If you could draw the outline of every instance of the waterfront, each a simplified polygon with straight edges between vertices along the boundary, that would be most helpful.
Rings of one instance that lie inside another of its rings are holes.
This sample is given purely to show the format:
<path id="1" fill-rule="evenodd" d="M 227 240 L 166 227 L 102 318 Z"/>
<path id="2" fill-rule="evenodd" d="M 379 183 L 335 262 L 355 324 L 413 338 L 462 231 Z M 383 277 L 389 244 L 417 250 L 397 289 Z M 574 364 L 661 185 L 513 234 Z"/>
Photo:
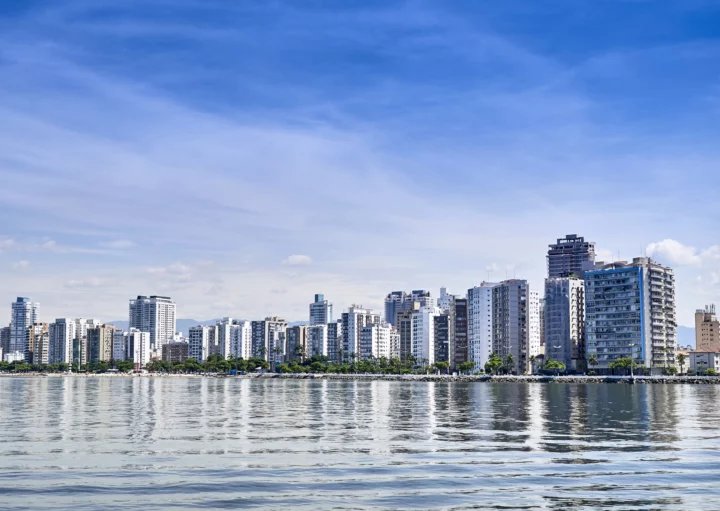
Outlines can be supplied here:
<path id="1" fill-rule="evenodd" d="M 199 378 L 0 377 L 0 507 L 11 509 L 221 509 L 225 508 L 362 509 L 719 509 L 720 451 L 720 388 L 714 385 L 641 385 L 403 382 L 390 381 Z"/>

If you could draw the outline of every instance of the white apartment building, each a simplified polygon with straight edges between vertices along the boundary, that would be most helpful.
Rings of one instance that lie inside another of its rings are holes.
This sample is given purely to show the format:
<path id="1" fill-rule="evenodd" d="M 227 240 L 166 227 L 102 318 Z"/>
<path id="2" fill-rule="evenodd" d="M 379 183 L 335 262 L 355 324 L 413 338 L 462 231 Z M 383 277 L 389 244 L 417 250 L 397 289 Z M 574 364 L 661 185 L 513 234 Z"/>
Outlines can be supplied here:
<path id="1" fill-rule="evenodd" d="M 311 325 L 307 326 L 308 357 L 317 356 L 328 356 L 328 324 L 318 324 L 316 325 Z"/>
<path id="2" fill-rule="evenodd" d="M 568 369 L 580 370 L 584 369 L 585 353 L 584 296 L 584 282 L 578 277 L 563 277 L 561 278 L 548 278 L 545 282 L 545 304 L 544 311 L 545 345 L 545 356 L 563 362 Z"/>
<path id="3" fill-rule="evenodd" d="M 314 298 L 314 302 L 309 305 L 309 315 L 310 325 L 318 325 L 327 324 L 333 322 L 333 305 L 327 300 L 326 300 L 323 294 L 316 294 Z"/>
<path id="4" fill-rule="evenodd" d="M 49 325 L 46 323 L 34 323 L 29 329 L 29 335 L 28 350 L 25 355 L 25 360 L 33 364 L 49 364 Z"/>
<path id="5" fill-rule="evenodd" d="M 127 360 L 131 360 L 135 365 L 141 367 L 150 362 L 150 354 L 151 350 L 150 337 L 150 332 L 143 332 L 137 329 L 132 328 L 128 334 L 127 346 L 128 350 L 127 355 Z"/>
<path id="6" fill-rule="evenodd" d="M 251 325 L 252 331 L 252 344 L 253 356 L 264 359 L 269 362 L 279 360 L 286 354 L 286 336 L 287 322 L 283 319 L 276 317 L 267 317 L 263 321 L 252 321 Z"/>
<path id="7" fill-rule="evenodd" d="M 431 364 L 435 363 L 435 331 L 434 322 L 436 317 L 440 315 L 440 308 L 433 306 L 424 306 L 412 314 L 412 329 L 411 352 L 417 362 Z"/>
<path id="8" fill-rule="evenodd" d="M 127 345 L 128 333 L 123 331 L 117 328 L 113 333 L 112 344 L 112 354 L 114 361 L 123 361 L 127 360 Z"/>
<path id="9" fill-rule="evenodd" d="M 386 322 L 368 324 L 360 330 L 360 351 L 361 359 L 366 360 L 373 358 L 383 358 L 391 359 L 395 342 L 393 334 L 396 332 L 393 326 Z"/>
<path id="10" fill-rule="evenodd" d="M 150 341 L 152 346 L 158 348 L 172 340 L 174 336 L 176 328 L 176 304 L 169 297 L 155 296 L 139 296 L 135 299 L 131 299 L 129 305 L 129 328 L 135 328 L 141 331 L 150 333 Z"/>
<path id="11" fill-rule="evenodd" d="M 188 338 L 188 358 L 193 358 L 199 362 L 203 362 L 207 360 L 209 353 L 211 334 L 211 330 L 214 331 L 214 327 L 199 325 L 191 327 L 190 326 Z"/>
<path id="12" fill-rule="evenodd" d="M 468 320 L 468 361 L 474 362 L 475 371 L 482 369 L 489 360 L 493 350 L 492 340 L 493 332 L 493 297 L 492 290 L 499 284 L 495 283 L 484 282 L 479 285 L 468 290 L 467 308 Z"/>
<path id="13" fill-rule="evenodd" d="M 449 313 L 451 305 L 454 299 L 459 298 L 459 296 L 450 294 L 447 293 L 447 289 L 445 287 L 441 287 L 439 296 L 437 302 L 437 307 L 444 313 Z"/>
<path id="14" fill-rule="evenodd" d="M 233 357 L 247 360 L 252 357 L 252 327 L 250 321 L 235 321 L 231 327 L 230 332 L 230 353 Z"/>
<path id="15" fill-rule="evenodd" d="M 25 359 L 25 354 L 21 352 L 17 351 L 13 352 L 10 352 L 6 354 L 3 355 L 3 361 L 9 363 L 15 362 L 18 361 L 24 361 Z"/>
<path id="16" fill-rule="evenodd" d="M 528 352 L 527 354 L 528 360 L 541 354 L 541 332 L 540 305 L 541 301 L 539 292 L 530 290 L 528 294 L 529 295 L 528 318 Z"/>
<path id="17" fill-rule="evenodd" d="M 38 321 L 39 303 L 33 302 L 28 298 L 23 297 L 19 297 L 11 304 L 11 313 L 10 336 L 8 348 L 8 352 L 12 353 L 18 351 L 25 354 L 27 350 L 28 340 L 28 328 Z"/>
<path id="18" fill-rule="evenodd" d="M 75 320 L 70 318 L 59 318 L 49 325 L 49 351 L 48 358 L 50 364 L 66 363 L 69 364 L 73 362 L 73 342 L 76 336 L 75 332 L 76 324 Z"/>
<path id="19" fill-rule="evenodd" d="M 232 343 L 231 336 L 233 325 L 233 320 L 227 316 L 217 323 L 216 328 L 217 337 L 216 348 L 216 353 L 222 355 L 226 360 L 231 353 L 231 345 Z"/>
<path id="20" fill-rule="evenodd" d="M 380 316 L 373 313 L 371 309 L 366 309 L 359 305 L 352 305 L 347 312 L 342 314 L 342 348 L 344 353 L 343 358 L 348 361 L 351 355 L 360 356 L 361 352 L 360 339 L 360 335 L 361 331 L 365 326 L 380 322 Z"/>

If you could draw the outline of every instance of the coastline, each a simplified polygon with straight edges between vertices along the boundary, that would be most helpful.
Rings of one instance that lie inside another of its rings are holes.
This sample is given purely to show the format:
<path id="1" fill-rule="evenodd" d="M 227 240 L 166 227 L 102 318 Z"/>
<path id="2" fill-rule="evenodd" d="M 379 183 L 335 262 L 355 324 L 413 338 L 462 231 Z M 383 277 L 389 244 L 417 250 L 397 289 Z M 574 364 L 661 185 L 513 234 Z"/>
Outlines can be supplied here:
<path id="1" fill-rule="evenodd" d="M 0 377 L 16 378 L 21 377 L 54 378 L 64 377 L 83 378 L 189 378 L 230 379 L 281 379 L 347 381 L 387 381 L 410 382 L 467 383 L 519 383 L 594 384 L 667 384 L 720 385 L 720 377 L 696 376 L 636 376 L 632 378 L 628 376 L 517 376 L 501 375 L 491 376 L 487 375 L 469 376 L 435 375 L 397 375 L 373 374 L 283 373 L 264 373 L 240 375 L 216 374 L 199 374 L 137 373 L 34 373 L 0 373 Z"/>

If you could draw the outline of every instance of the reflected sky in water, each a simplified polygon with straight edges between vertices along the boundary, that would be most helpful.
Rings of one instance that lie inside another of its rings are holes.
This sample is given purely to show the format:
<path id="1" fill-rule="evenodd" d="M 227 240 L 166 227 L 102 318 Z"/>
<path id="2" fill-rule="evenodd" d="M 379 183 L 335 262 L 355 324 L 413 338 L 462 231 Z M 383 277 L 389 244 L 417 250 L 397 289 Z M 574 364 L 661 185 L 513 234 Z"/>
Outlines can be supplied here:
<path id="1" fill-rule="evenodd" d="M 657 510 L 720 509 L 720 386 L 434 383 L 174 378 L 50 378 L 0 378 L 0 508 L 25 509 L 256 509 L 572 509 Z"/>

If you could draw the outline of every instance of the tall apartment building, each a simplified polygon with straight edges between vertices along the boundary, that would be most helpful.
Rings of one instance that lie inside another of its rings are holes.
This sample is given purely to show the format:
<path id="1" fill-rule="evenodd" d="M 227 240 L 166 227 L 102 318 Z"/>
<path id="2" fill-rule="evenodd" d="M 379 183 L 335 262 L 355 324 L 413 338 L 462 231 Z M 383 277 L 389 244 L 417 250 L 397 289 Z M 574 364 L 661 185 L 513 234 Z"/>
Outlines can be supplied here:
<path id="1" fill-rule="evenodd" d="M 434 306 L 435 304 L 430 292 L 425 290 L 414 290 L 410 293 L 406 293 L 402 291 L 394 291 L 387 295 L 385 302 L 385 321 L 396 327 L 396 318 L 399 311 L 412 309 L 415 302 L 419 303 L 421 307 L 426 306 Z"/>
<path id="2" fill-rule="evenodd" d="M 308 343 L 307 354 L 308 357 L 317 356 L 329 356 L 328 335 L 328 324 L 324 324 L 320 325 L 307 325 L 307 345 Z"/>
<path id="3" fill-rule="evenodd" d="M 8 353 L 10 346 L 10 334 L 11 330 L 9 326 L 0 328 L 0 351 L 3 353 Z"/>
<path id="4" fill-rule="evenodd" d="M 29 327 L 38 322 L 39 303 L 33 302 L 28 298 L 23 297 L 19 297 L 11 304 L 11 315 L 10 334 L 8 352 L 19 352 L 25 354 L 27 350 Z"/>
<path id="5" fill-rule="evenodd" d="M 216 328 L 204 325 L 198 325 L 189 328 L 188 337 L 188 358 L 192 358 L 199 362 L 205 362 L 210 354 L 210 346 L 211 338 L 214 334 L 215 329 Z"/>
<path id="6" fill-rule="evenodd" d="M 633 259 L 632 263 L 616 262 L 585 273 L 585 305 L 586 347 L 588 357 L 593 354 L 597 356 L 599 370 L 606 370 L 612 361 L 619 358 L 629 357 L 651 369 L 654 374 L 660 373 L 664 367 L 674 366 L 675 362 L 676 330 L 674 273 L 672 269 L 656 263 L 650 258 L 640 257 Z"/>
<path id="7" fill-rule="evenodd" d="M 166 362 L 175 363 L 181 363 L 189 358 L 189 344 L 186 342 L 179 342 L 173 341 L 162 346 L 162 360 Z"/>
<path id="8" fill-rule="evenodd" d="M 309 317 L 310 325 L 318 325 L 327 324 L 333 322 L 333 305 L 327 300 L 326 300 L 323 294 L 316 294 L 314 298 L 314 302 L 309 305 Z"/>
<path id="9" fill-rule="evenodd" d="M 250 321 L 235 321 L 231 327 L 230 335 L 231 339 L 230 353 L 236 358 L 241 358 L 247 360 L 252 357 L 252 326 Z"/>
<path id="10" fill-rule="evenodd" d="M 75 318 L 75 337 L 73 340 L 73 360 L 82 365 L 86 364 L 88 360 L 88 339 L 87 334 L 88 330 L 99 326 L 102 324 L 97 320 L 93 319 Z"/>
<path id="11" fill-rule="evenodd" d="M 715 304 L 711 305 L 706 305 L 704 310 L 700 309 L 696 310 L 695 319 L 696 352 L 709 352 L 720 353 L 720 323 L 717 318 L 715 310 Z"/>
<path id="12" fill-rule="evenodd" d="M 578 371 L 584 370 L 586 357 L 585 344 L 585 314 L 584 281 L 576 277 L 547 278 L 545 282 L 544 318 L 545 356 L 563 362 L 568 370 L 572 369 Z"/>
<path id="13" fill-rule="evenodd" d="M 138 329 L 131 328 L 128 334 L 127 343 L 127 360 L 132 361 L 135 365 L 135 369 L 137 370 L 150 362 L 151 345 L 150 340 L 151 336 L 150 332 L 144 332 Z"/>
<path id="14" fill-rule="evenodd" d="M 417 362 L 430 365 L 435 363 L 435 318 L 440 315 L 440 309 L 433 306 L 425 306 L 414 312 L 412 319 L 412 354 Z"/>
<path id="15" fill-rule="evenodd" d="M 435 362 L 450 362 L 449 352 L 449 315 L 447 311 L 443 312 L 442 308 L 438 307 L 441 312 L 435 319 L 434 326 L 434 336 Z"/>
<path id="16" fill-rule="evenodd" d="M 467 361 L 473 361 L 475 371 L 483 369 L 489 360 L 493 350 L 492 340 L 493 336 L 493 289 L 499 284 L 495 283 L 484 282 L 479 285 L 468 290 L 466 307 L 467 313 L 467 357 L 463 361 L 461 357 L 457 357 L 456 364 Z"/>
<path id="17" fill-rule="evenodd" d="M 118 329 L 111 325 L 101 325 L 88 328 L 86 332 L 87 342 L 87 363 L 97 363 L 102 361 L 109 362 L 113 359 L 113 345 L 115 333 Z"/>
<path id="18" fill-rule="evenodd" d="M 300 325 L 298 326 L 288 327 L 286 330 L 286 340 L 287 344 L 286 353 L 286 359 L 289 360 L 299 361 L 303 360 L 309 356 L 308 327 L 305 325 Z M 323 327 L 327 325 L 319 325 Z"/>
<path id="19" fill-rule="evenodd" d="M 25 360 L 31 364 L 49 364 L 49 325 L 46 323 L 34 323 L 29 327 L 28 338 L 28 349 L 25 355 Z"/>
<path id="20" fill-rule="evenodd" d="M 437 305 L 443 313 L 448 313 L 451 305 L 454 299 L 459 298 L 458 296 L 447 293 L 447 289 L 445 287 L 441 287 L 439 296 L 437 301 Z"/>
<path id="21" fill-rule="evenodd" d="M 287 322 L 283 319 L 276 317 L 267 317 L 263 321 L 252 321 L 251 325 L 252 333 L 253 356 L 264 359 L 269 362 L 281 360 L 286 352 L 286 347 L 285 343 L 286 337 Z"/>
<path id="22" fill-rule="evenodd" d="M 531 293 L 527 280 L 513 279 L 501 282 L 496 286 L 492 288 L 492 329 L 493 333 L 492 342 L 492 351 L 505 358 L 511 354 L 513 358 L 514 371 L 518 374 L 526 372 L 529 368 L 529 361 L 535 348 L 539 349 L 539 297 Z"/>
<path id="23" fill-rule="evenodd" d="M 129 328 L 135 328 L 139 330 L 150 334 L 150 342 L 152 347 L 157 348 L 173 339 L 176 328 L 176 304 L 171 298 L 160 296 L 139 296 L 135 299 L 131 299 L 129 303 Z"/>
<path id="24" fill-rule="evenodd" d="M 50 364 L 66 363 L 69 364 L 73 362 L 73 342 L 76 337 L 75 332 L 76 323 L 74 319 L 68 318 L 59 318 L 49 325 L 49 351 L 48 358 Z"/>
<path id="25" fill-rule="evenodd" d="M 449 313 L 449 330 L 448 334 L 449 338 L 449 353 L 451 366 L 455 368 L 458 364 L 470 361 L 469 330 L 469 298 L 457 298 L 452 301 Z"/>
<path id="26" fill-rule="evenodd" d="M 327 324 L 327 355 L 330 360 L 334 362 L 340 362 L 340 350 L 342 346 L 342 319 Z"/>
<path id="27" fill-rule="evenodd" d="M 127 343 L 128 333 L 123 331 L 120 329 L 116 329 L 113 333 L 112 346 L 112 359 L 115 361 L 123 361 L 127 360 Z"/>
<path id="28" fill-rule="evenodd" d="M 419 311 L 421 306 L 419 302 L 414 302 L 410 308 L 397 311 L 395 318 L 397 331 L 399 340 L 399 344 L 398 357 L 403 361 L 407 360 L 412 353 L 413 323 L 413 317 L 415 313 Z"/>
<path id="29" fill-rule="evenodd" d="M 380 316 L 373 313 L 371 309 L 366 309 L 358 305 L 352 305 L 347 312 L 342 314 L 342 338 L 343 360 L 351 360 L 352 356 L 359 357 L 361 353 L 360 340 L 360 335 L 362 328 L 368 325 L 380 322 Z"/>
<path id="30" fill-rule="evenodd" d="M 361 329 L 360 334 L 360 355 L 362 360 L 368 360 L 374 358 L 384 358 L 388 359 L 392 358 L 393 350 L 393 334 L 395 330 L 393 326 L 386 322 L 380 322 L 376 323 L 368 324 Z"/>
<path id="31" fill-rule="evenodd" d="M 232 353 L 232 334 L 234 322 L 231 317 L 224 318 L 216 324 L 216 347 L 214 353 L 223 356 L 226 360 Z"/>
<path id="32" fill-rule="evenodd" d="M 549 245 L 547 258 L 548 278 L 567 277 L 574 274 L 579 277 L 583 276 L 585 271 L 591 267 L 595 262 L 595 242 L 586 242 L 584 238 L 573 234 L 568 234 L 563 238 L 557 239 L 557 243 Z"/>

